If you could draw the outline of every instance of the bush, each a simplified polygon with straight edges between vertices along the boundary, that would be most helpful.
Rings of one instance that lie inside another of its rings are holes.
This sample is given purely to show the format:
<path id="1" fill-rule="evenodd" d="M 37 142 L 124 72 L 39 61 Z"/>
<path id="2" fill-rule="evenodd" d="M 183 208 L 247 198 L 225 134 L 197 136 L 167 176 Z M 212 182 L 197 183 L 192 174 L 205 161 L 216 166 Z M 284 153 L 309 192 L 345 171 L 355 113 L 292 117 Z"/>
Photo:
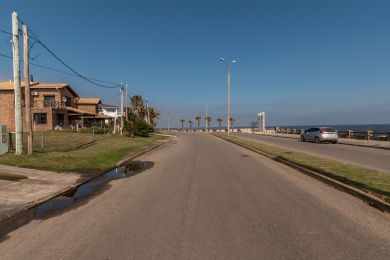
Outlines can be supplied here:
<path id="1" fill-rule="evenodd" d="M 136 119 L 134 126 L 134 133 L 136 136 L 147 137 L 151 134 L 150 133 L 154 132 L 154 127 L 147 123 L 142 119 L 138 119 L 140 118 Z"/>

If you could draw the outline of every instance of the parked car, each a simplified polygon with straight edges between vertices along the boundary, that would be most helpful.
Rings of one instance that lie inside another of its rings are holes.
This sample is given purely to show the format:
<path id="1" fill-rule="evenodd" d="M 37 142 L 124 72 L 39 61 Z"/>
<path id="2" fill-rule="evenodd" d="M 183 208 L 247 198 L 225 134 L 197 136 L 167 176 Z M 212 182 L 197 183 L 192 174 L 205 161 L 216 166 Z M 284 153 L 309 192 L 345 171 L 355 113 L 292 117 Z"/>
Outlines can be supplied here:
<path id="1" fill-rule="evenodd" d="M 324 142 L 331 142 L 335 144 L 338 142 L 338 135 L 337 130 L 334 129 L 329 127 L 315 127 L 317 128 L 312 128 L 305 130 L 303 134 L 301 134 L 301 140 L 302 142 L 309 141 L 313 141 L 317 143 Z"/>

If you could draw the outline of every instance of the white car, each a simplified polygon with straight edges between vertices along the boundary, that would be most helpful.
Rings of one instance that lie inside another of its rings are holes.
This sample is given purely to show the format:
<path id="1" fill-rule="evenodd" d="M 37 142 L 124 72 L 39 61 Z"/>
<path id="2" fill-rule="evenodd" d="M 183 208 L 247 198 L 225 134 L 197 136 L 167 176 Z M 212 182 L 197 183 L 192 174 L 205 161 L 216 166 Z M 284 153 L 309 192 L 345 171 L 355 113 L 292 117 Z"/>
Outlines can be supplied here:
<path id="1" fill-rule="evenodd" d="M 336 144 L 338 141 L 338 135 L 337 130 L 334 129 L 329 127 L 319 127 L 315 128 L 311 128 L 304 131 L 304 132 L 301 136 L 301 140 L 302 142 L 309 141 L 313 141 L 317 143 L 324 142 L 330 142 Z"/>

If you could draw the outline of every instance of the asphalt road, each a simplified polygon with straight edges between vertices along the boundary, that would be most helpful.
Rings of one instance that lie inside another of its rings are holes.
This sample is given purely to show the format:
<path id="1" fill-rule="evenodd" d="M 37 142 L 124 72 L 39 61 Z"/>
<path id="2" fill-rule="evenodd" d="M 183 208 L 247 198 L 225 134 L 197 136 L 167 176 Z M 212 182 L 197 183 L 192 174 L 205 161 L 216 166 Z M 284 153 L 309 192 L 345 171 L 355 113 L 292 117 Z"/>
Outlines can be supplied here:
<path id="1" fill-rule="evenodd" d="M 140 157 L 140 160 L 155 162 L 153 167 L 135 176 L 111 182 L 102 193 L 65 211 L 45 219 L 35 220 L 3 237 L 0 244 L 0 259 L 7 259 L 390 259 L 390 215 L 373 208 L 357 199 L 291 169 L 227 142 L 205 134 L 180 135 L 176 140 Z"/>
<path id="2" fill-rule="evenodd" d="M 311 154 L 317 155 L 328 158 L 373 169 L 387 173 L 390 173 L 390 150 L 367 147 L 363 147 L 340 144 L 323 143 L 319 144 L 308 142 L 303 143 L 297 139 L 268 136 L 245 134 L 234 134 L 236 135 L 254 140 L 256 140 L 274 145 L 299 151 L 307 152 Z"/>

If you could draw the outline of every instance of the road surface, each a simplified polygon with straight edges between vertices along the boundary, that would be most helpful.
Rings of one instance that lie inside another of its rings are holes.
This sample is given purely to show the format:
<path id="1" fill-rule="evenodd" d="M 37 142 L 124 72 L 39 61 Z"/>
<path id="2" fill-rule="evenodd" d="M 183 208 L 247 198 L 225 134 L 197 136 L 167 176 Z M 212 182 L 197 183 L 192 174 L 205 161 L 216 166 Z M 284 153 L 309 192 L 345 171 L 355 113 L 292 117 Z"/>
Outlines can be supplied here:
<path id="1" fill-rule="evenodd" d="M 303 143 L 297 139 L 269 136 L 246 134 L 241 133 L 236 135 L 254 140 L 256 140 L 274 145 L 298 151 L 307 152 L 311 154 L 320 156 L 340 161 L 351 164 L 359 165 L 363 167 L 374 169 L 386 173 L 390 173 L 390 150 L 380 149 L 376 148 L 355 146 L 340 144 L 323 143 L 319 144 L 308 142 Z"/>
<path id="2" fill-rule="evenodd" d="M 8 234 L 0 240 L 0 259 L 370 259 L 390 259 L 390 216 L 350 196 L 300 173 L 238 146 L 205 134 L 185 134 L 153 151 L 141 156 L 138 160 L 153 161 L 155 166 L 133 177 L 113 181 L 98 195 L 52 217 L 33 221 Z"/>

